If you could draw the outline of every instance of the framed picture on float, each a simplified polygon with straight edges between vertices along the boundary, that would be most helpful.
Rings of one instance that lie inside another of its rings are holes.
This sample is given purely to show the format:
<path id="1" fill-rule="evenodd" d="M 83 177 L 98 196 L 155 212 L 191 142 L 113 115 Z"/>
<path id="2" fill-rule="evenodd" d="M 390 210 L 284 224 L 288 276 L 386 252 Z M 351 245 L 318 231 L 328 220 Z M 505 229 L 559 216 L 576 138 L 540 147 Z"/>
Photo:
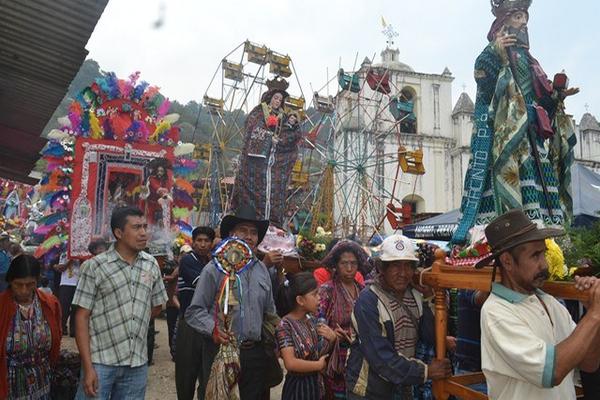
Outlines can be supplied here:
<path id="1" fill-rule="evenodd" d="M 149 225 L 150 235 L 149 248 L 160 249 L 170 243 L 171 212 L 171 191 L 173 184 L 172 164 L 174 159 L 173 148 L 154 144 L 131 143 L 119 140 L 97 140 L 80 137 L 76 139 L 70 216 L 69 257 L 82 259 L 90 257 L 88 246 L 92 238 L 101 237 L 109 241 L 114 241 L 110 226 L 111 215 L 114 209 L 125 206 L 133 206 L 143 210 Z"/>

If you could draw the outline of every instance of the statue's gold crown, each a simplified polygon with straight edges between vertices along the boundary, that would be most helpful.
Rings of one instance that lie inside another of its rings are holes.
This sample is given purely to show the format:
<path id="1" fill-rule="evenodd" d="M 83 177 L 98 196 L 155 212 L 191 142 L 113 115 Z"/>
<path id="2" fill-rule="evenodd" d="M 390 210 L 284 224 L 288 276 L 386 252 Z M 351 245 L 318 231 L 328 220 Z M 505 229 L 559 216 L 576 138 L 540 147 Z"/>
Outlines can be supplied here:
<path id="1" fill-rule="evenodd" d="M 508 13 L 516 11 L 528 11 L 528 10 L 532 3 L 532 0 L 490 0 L 492 9 L 493 16 L 499 17 Z"/>
<path id="2" fill-rule="evenodd" d="M 275 90 L 273 89 L 284 91 L 286 91 L 289 86 L 289 84 L 285 79 L 276 77 L 274 78 L 266 81 L 266 86 L 267 86 L 269 90 Z"/>

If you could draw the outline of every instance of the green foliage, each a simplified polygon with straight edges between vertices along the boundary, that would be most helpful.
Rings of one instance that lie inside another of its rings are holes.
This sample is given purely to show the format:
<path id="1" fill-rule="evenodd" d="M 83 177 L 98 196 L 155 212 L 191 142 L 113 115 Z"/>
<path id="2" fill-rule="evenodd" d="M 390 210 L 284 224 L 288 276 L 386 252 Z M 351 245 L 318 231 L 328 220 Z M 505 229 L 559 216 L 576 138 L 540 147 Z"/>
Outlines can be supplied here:
<path id="1" fill-rule="evenodd" d="M 297 237 L 296 245 L 299 251 L 299 253 L 304 259 L 311 260 L 320 260 L 324 258 L 326 254 L 326 249 L 332 238 L 332 233 L 325 231 L 322 227 L 318 227 L 317 232 L 313 235 L 307 227 L 307 229 L 303 229 Z"/>
<path id="2" fill-rule="evenodd" d="M 572 228 L 567 230 L 567 236 L 561 240 L 566 263 L 568 267 L 576 266 L 587 263 L 591 265 L 595 272 L 600 272 L 600 220 L 588 228 Z"/>

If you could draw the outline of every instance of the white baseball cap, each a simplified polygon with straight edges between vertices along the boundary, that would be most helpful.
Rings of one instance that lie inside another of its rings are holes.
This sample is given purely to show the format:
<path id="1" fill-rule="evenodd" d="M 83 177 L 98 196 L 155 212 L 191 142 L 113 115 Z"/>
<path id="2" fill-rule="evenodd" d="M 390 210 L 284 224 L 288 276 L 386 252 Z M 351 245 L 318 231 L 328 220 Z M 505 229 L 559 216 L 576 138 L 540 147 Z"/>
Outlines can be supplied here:
<path id="1" fill-rule="evenodd" d="M 380 256 L 380 260 L 385 262 L 398 261 L 414 261 L 418 263 L 419 259 L 416 255 L 416 247 L 413 241 L 407 237 L 399 234 L 395 234 L 387 238 L 382 242 Z"/>

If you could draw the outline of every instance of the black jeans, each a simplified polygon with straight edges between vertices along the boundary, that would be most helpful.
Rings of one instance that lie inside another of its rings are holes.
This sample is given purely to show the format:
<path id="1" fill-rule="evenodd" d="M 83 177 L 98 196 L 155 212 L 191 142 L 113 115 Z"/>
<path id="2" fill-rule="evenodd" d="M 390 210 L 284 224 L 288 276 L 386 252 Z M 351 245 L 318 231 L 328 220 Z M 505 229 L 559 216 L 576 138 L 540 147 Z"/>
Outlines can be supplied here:
<path id="1" fill-rule="evenodd" d="M 196 331 L 186 323 L 184 318 L 181 315 L 177 327 L 177 332 L 175 340 L 175 373 L 177 396 L 178 400 L 192 400 L 197 392 L 197 399 L 203 399 L 213 360 L 217 351 L 216 345 L 212 344 L 212 338 L 208 338 Z"/>
<path id="2" fill-rule="evenodd" d="M 62 314 L 62 327 L 63 333 L 67 333 L 67 320 L 69 320 L 69 333 L 72 338 L 75 334 L 75 316 L 76 306 L 72 305 L 72 301 L 76 290 L 76 286 L 64 285 L 59 286 L 59 301 L 61 306 Z"/>
<path id="3" fill-rule="evenodd" d="M 175 354 L 176 345 L 175 347 L 176 333 L 177 323 L 179 311 L 176 307 L 167 307 L 166 312 L 168 331 L 168 338 L 171 357 L 174 359 L 176 352 Z"/>
<path id="4" fill-rule="evenodd" d="M 147 336 L 147 347 L 148 365 L 151 365 L 153 362 L 153 357 L 155 341 L 155 334 L 156 336 L 155 327 L 155 319 L 151 317 L 149 324 L 149 326 Z"/>
<path id="5" fill-rule="evenodd" d="M 266 353 L 262 344 L 259 341 L 253 348 L 240 350 L 240 359 L 241 371 L 239 379 L 239 384 L 240 400 L 263 400 L 265 395 L 266 387 L 265 381 L 267 361 Z M 205 342 L 205 355 L 216 354 L 218 350 L 218 346 L 213 343 L 212 339 Z M 204 376 L 206 376 L 206 380 L 203 384 L 204 390 L 210 374 L 210 368 L 204 371 Z M 215 350 L 207 351 L 210 346 Z M 212 365 L 213 356 L 209 364 Z M 199 397 L 199 399 L 204 399 L 204 397 Z"/>
<path id="6" fill-rule="evenodd" d="M 600 398 L 600 368 L 594 372 L 589 373 L 582 371 L 580 373 L 585 396 L 584 395 L 584 400 L 591 400 Z"/>
<path id="7" fill-rule="evenodd" d="M 181 319 L 177 330 L 176 375 L 176 381 L 178 400 L 192 400 L 196 378 L 199 384 L 197 391 L 198 399 L 205 400 L 205 393 L 213 361 L 218 351 L 218 346 L 213 342 L 211 337 L 204 336 L 197 332 Z M 239 382 L 240 400 L 263 400 L 266 389 L 265 381 L 267 358 L 263 345 L 259 342 L 253 348 L 240 350 L 240 356 L 241 372 Z"/>

